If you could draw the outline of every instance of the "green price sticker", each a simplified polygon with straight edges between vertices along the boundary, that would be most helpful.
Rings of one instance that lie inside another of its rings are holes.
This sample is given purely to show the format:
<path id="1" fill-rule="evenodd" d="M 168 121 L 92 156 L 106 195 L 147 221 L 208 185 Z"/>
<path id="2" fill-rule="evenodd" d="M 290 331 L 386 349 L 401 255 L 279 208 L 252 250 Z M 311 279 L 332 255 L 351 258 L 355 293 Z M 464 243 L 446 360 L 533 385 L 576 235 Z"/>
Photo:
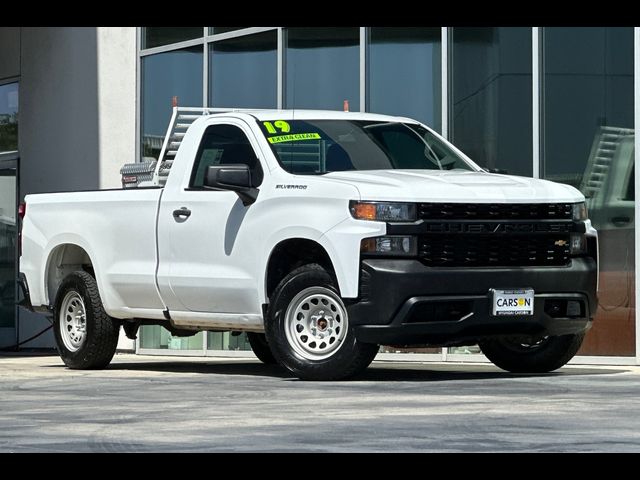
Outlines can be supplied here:
<path id="1" fill-rule="evenodd" d="M 276 128 L 280 130 L 280 133 L 286 133 L 290 132 L 290 125 L 285 121 L 279 120 L 272 123 L 268 121 L 262 122 L 269 134 L 274 134 L 279 133 Z"/>
<path id="2" fill-rule="evenodd" d="M 293 141 L 301 141 L 308 140 L 321 139 L 321 136 L 317 133 L 298 133 L 300 134 L 279 135 L 281 136 L 268 137 L 268 141 L 272 144 Z"/>

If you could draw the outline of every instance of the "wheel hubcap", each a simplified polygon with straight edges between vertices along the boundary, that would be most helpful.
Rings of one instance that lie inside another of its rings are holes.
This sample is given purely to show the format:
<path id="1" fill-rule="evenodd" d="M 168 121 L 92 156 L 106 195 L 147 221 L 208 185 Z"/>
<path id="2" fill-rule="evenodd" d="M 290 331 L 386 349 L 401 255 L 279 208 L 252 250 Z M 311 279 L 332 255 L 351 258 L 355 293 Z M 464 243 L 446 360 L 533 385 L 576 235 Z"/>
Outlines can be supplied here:
<path id="1" fill-rule="evenodd" d="M 310 360 L 320 360 L 330 357 L 341 347 L 348 329 L 348 320 L 345 307 L 340 298 L 332 290 L 322 287 L 312 287 L 304 290 L 294 297 L 289 306 L 285 315 L 285 331 L 288 342 L 298 355 Z"/>
<path id="2" fill-rule="evenodd" d="M 65 296 L 62 302 L 59 314 L 59 326 L 62 340 L 65 346 L 69 351 L 74 352 L 80 349 L 84 342 L 86 337 L 86 314 L 84 302 L 79 293 L 75 291 L 70 291 Z"/>

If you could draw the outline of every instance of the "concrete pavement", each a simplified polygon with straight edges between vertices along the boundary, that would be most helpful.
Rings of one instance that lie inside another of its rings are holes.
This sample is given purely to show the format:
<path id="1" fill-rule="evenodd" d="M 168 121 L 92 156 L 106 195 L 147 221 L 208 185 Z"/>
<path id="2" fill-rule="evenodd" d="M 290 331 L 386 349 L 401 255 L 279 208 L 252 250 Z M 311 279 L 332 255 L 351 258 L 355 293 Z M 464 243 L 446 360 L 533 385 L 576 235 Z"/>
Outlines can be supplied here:
<path id="1" fill-rule="evenodd" d="M 73 371 L 65 368 L 59 358 L 51 356 L 0 356 L 0 452 L 58 452 L 235 451 L 380 452 L 403 451 L 525 451 L 542 452 L 640 451 L 640 367 L 567 366 L 557 373 L 542 375 L 509 375 L 489 365 L 375 362 L 358 380 L 320 383 L 298 381 L 276 366 L 265 366 L 252 359 L 161 357 L 117 355 L 109 368 L 102 371 Z"/>

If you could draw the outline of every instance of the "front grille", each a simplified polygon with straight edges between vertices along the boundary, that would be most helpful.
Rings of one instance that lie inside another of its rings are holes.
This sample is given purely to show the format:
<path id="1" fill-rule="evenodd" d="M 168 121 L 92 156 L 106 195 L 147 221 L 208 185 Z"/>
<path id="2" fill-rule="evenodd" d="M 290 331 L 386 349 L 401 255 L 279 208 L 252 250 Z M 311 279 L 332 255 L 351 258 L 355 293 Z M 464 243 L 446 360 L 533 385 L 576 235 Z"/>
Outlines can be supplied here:
<path id="1" fill-rule="evenodd" d="M 568 203 L 540 204 L 478 204 L 456 203 L 421 203 L 419 207 L 419 219 L 430 220 L 442 219 L 461 220 L 527 220 L 531 219 L 540 220 L 559 219 L 570 220 L 572 216 L 572 204 Z"/>
<path id="2" fill-rule="evenodd" d="M 453 234 L 428 234 L 420 236 L 419 251 L 419 256 L 422 262 L 429 266 L 442 266 L 446 267 L 465 266 L 477 267 L 492 266 L 559 266 L 569 264 L 569 234 L 541 234 L 521 235 L 499 234 Z"/>

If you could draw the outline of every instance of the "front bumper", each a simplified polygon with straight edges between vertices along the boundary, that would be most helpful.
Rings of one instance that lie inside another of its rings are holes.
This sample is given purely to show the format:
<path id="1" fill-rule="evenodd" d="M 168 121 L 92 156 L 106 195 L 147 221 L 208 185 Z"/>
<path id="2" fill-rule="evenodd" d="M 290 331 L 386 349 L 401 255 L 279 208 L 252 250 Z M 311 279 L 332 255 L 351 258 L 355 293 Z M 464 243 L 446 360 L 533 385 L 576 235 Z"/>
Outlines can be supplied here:
<path id="1" fill-rule="evenodd" d="M 597 305 L 596 291 L 597 275 L 597 262 L 591 257 L 573 258 L 569 266 L 560 267 L 450 268 L 427 267 L 417 260 L 397 259 L 366 259 L 361 262 L 360 295 L 357 301 L 347 306 L 350 321 L 359 340 L 369 343 L 401 345 L 454 345 L 473 344 L 483 337 L 508 336 L 537 336 L 570 334 L 585 331 L 590 327 Z M 490 288 L 528 288 L 535 290 L 534 314 L 529 316 L 492 316 Z M 566 308 L 568 300 L 580 302 L 580 311 L 568 318 Z"/>

